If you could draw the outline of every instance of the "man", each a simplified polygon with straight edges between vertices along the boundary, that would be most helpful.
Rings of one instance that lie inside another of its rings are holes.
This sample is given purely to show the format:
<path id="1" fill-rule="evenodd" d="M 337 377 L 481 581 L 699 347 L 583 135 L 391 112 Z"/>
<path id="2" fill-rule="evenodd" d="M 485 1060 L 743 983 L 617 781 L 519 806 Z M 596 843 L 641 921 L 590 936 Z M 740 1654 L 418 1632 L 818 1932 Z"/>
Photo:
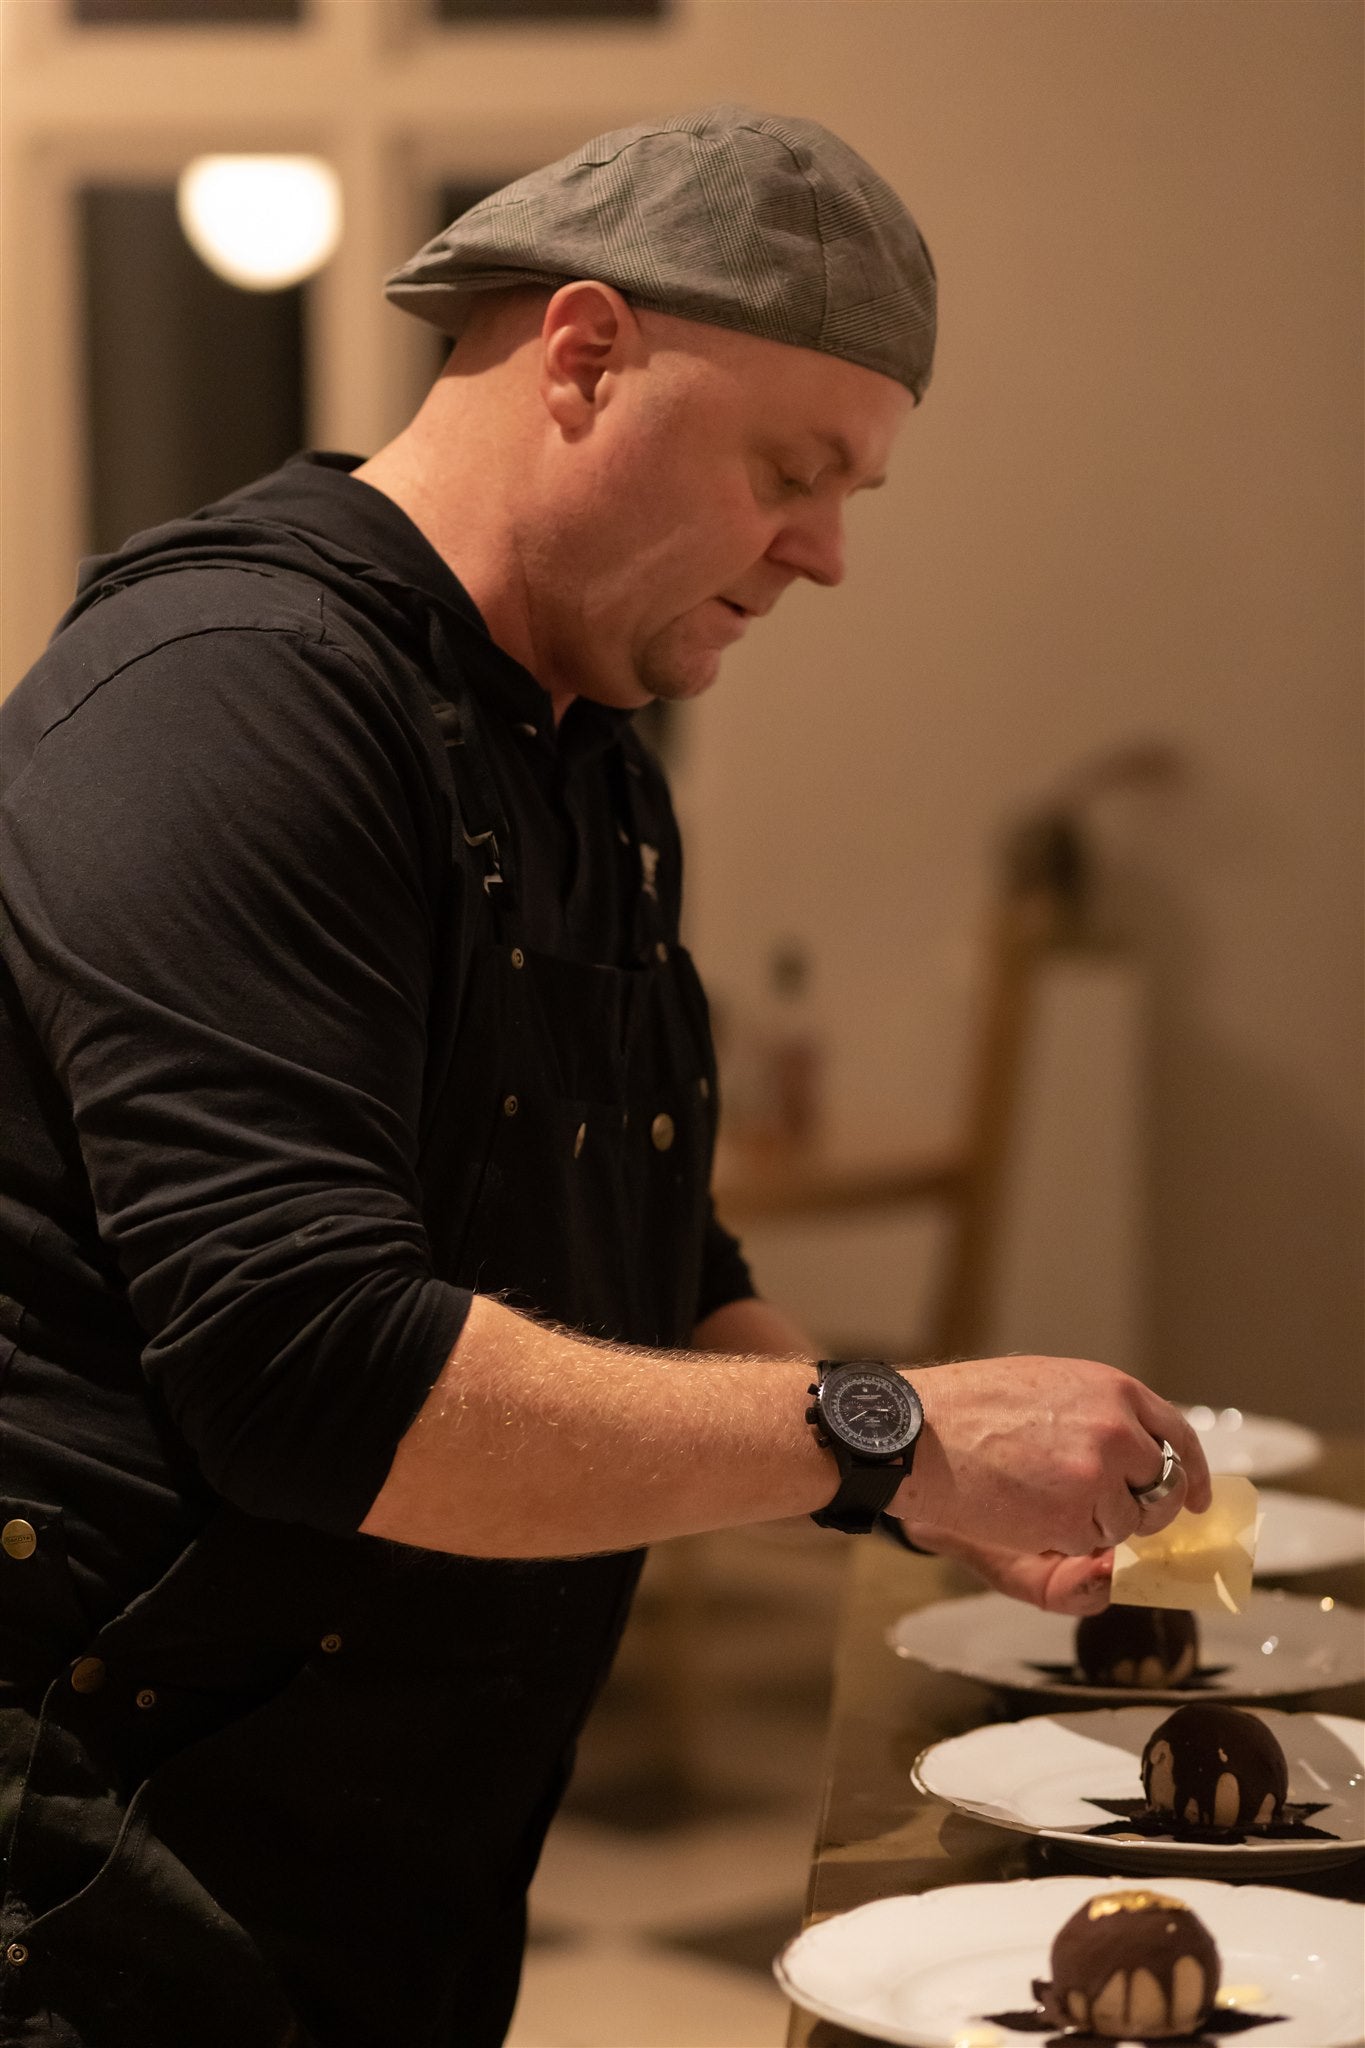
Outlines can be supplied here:
<path id="1" fill-rule="evenodd" d="M 390 280 L 390 296 L 459 337 L 449 365 L 406 432 L 367 462 L 316 456 L 86 567 L 73 611 L 6 709 L 3 1267 L 8 1313 L 0 1596 L 7 1849 L 0 2042 L 111 2048 L 496 2044 L 515 2001 L 526 1886 L 651 1539 L 807 1512 L 866 1529 L 883 1507 L 1023 1596 L 1072 1612 L 1103 1604 L 1107 1545 L 1208 1499 L 1203 1459 L 1178 1413 L 1130 1378 L 1091 1362 L 1012 1358 L 913 1370 L 823 1365 L 794 1324 L 760 1298 L 707 1200 L 716 1082 L 701 987 L 678 941 L 680 848 L 661 778 L 629 728 L 634 707 L 707 689 L 726 649 L 798 579 L 837 583 L 847 497 L 877 484 L 931 367 L 934 273 L 913 221 L 861 159 L 816 125 L 723 108 L 606 137 L 477 207 Z"/>

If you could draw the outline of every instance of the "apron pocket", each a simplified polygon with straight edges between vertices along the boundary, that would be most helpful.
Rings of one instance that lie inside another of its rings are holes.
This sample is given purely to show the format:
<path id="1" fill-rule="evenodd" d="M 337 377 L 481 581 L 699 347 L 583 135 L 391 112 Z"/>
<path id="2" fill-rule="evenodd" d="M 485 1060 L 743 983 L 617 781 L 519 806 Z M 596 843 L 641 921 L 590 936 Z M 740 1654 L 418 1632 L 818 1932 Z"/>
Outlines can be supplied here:
<path id="1" fill-rule="evenodd" d="M 142 1786 L 129 1807 L 114 1846 L 100 1870 L 74 1897 L 36 1919 L 22 1935 L 28 1959 L 10 1974 L 7 2011 L 50 2012 L 65 2022 L 88 2048 L 250 2048 L 311 2048 L 310 2039 L 291 2012 L 274 1974 L 250 1937 L 155 1834 L 150 1825 L 149 1785 Z"/>

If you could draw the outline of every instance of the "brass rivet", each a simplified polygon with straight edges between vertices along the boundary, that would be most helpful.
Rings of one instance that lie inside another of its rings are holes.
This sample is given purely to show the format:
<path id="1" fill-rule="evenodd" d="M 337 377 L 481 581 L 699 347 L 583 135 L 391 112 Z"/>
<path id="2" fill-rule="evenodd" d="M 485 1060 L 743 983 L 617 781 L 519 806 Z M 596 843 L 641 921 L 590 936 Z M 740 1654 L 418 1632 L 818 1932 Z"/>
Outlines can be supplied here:
<path id="1" fill-rule="evenodd" d="M 653 1120 L 651 1126 L 651 1139 L 656 1149 L 662 1152 L 667 1150 L 673 1145 L 675 1132 L 673 1120 L 667 1113 L 661 1112 Z"/>
<path id="2" fill-rule="evenodd" d="M 30 1522 L 21 1518 L 15 1518 L 6 1523 L 0 1534 L 0 1546 L 8 1556 L 17 1561 L 22 1561 L 32 1556 L 37 1547 L 37 1534 Z"/>
<path id="3" fill-rule="evenodd" d="M 516 1115 L 519 1107 L 518 1097 L 514 1094 L 510 1094 L 503 1100 L 503 1113 L 509 1117 Z"/>
<path id="4" fill-rule="evenodd" d="M 705 1075 L 699 1078 L 699 1091 L 703 1100 L 709 1100 L 710 1096 L 710 1087 L 709 1080 Z"/>
<path id="5" fill-rule="evenodd" d="M 667 961 L 668 957 L 668 948 L 665 942 L 659 941 L 655 946 L 656 957 L 661 963 Z"/>
<path id="6" fill-rule="evenodd" d="M 329 1633 L 322 1638 L 320 1646 L 323 1651 L 330 1654 L 338 1652 L 342 1646 L 342 1637 L 337 1633 Z"/>
<path id="7" fill-rule="evenodd" d="M 26 1963 L 29 1957 L 29 1951 L 23 1944 L 16 1942 L 10 1944 L 5 1951 L 7 1961 L 14 1967 L 20 1967 Z"/>
<path id="8" fill-rule="evenodd" d="M 102 1659 L 92 1656 L 87 1656 L 79 1659 L 71 1666 L 70 1681 L 73 1690 L 80 1694 L 94 1693 L 103 1686 L 106 1676 L 106 1668 Z"/>
<path id="9" fill-rule="evenodd" d="M 579 1125 L 576 1133 L 573 1150 L 573 1155 L 576 1160 L 581 1154 L 586 1140 L 587 1130 L 586 1122 Z"/>
<path id="10" fill-rule="evenodd" d="M 525 963 L 524 951 L 519 947 L 513 947 L 510 956 L 512 966 L 517 969 L 521 969 Z"/>
<path id="11" fill-rule="evenodd" d="M 149 1709 L 155 1706 L 157 1702 L 157 1695 L 154 1689 L 144 1688 L 137 1693 L 135 1702 L 137 1707 L 141 1709 Z"/>

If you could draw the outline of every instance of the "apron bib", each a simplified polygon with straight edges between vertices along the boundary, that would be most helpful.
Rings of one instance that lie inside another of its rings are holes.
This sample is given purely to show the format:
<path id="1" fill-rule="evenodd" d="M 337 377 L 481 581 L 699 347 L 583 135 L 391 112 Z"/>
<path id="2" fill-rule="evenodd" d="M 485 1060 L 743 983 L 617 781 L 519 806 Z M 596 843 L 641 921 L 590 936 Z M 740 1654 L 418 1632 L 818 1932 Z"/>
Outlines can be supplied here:
<path id="1" fill-rule="evenodd" d="M 642 1554 L 528 1562 L 455 1558 L 246 1517 L 224 1504 L 167 1574 L 109 1622 L 37 1700 L 0 1690 L 0 1753 L 22 1791 L 10 1815 L 10 1875 L 0 1928 L 0 2044 L 6 2048 L 494 2048 L 511 2020 L 524 1936 L 524 1893 L 572 1764 L 574 1739 L 610 1665 L 638 1575 Z M 490 916 L 470 968 L 448 1071 L 426 1104 L 421 1177 L 435 1272 L 594 1336 L 672 1348 L 692 1340 L 714 1132 L 715 1078 L 703 996 L 689 957 L 664 932 L 654 883 L 655 839 L 642 772 L 622 749 L 617 797 L 641 866 L 630 965 L 597 967 L 532 953 L 521 936 L 512 837 L 468 699 L 432 696 L 457 784 L 464 837 L 481 851 Z"/>

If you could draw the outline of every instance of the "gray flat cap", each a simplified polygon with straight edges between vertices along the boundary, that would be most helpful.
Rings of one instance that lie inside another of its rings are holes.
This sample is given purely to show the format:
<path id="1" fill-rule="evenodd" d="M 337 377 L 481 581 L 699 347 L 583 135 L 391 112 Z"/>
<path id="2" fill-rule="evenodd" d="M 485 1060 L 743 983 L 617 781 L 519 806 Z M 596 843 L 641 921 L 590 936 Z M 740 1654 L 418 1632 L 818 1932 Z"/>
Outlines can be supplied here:
<path id="1" fill-rule="evenodd" d="M 935 333 L 936 279 L 930 255 L 911 216 L 887 183 L 843 141 L 815 122 L 722 105 L 605 134 L 477 203 L 385 280 L 390 301 L 458 337 L 474 293 L 591 278 L 611 284 L 636 305 L 827 353 L 892 377 L 920 399 L 930 379 Z"/>

